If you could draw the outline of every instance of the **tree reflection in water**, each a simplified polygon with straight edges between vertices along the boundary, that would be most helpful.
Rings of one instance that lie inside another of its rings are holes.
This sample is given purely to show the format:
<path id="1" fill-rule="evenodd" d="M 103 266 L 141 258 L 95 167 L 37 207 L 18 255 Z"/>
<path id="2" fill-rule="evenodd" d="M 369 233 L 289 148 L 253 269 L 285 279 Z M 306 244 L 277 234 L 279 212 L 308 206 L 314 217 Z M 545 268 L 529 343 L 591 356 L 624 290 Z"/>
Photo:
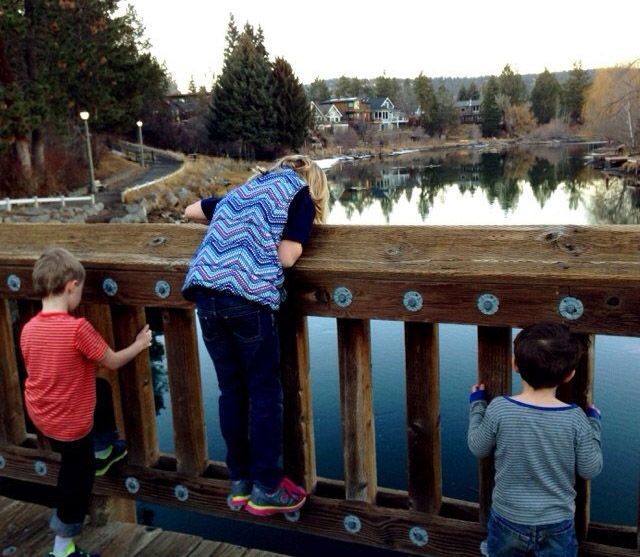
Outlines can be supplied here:
<path id="1" fill-rule="evenodd" d="M 422 220 L 426 221 L 437 200 L 453 187 L 461 194 L 474 194 L 481 190 L 489 205 L 497 205 L 506 214 L 516 209 L 524 193 L 530 190 L 539 207 L 543 208 L 559 189 L 563 193 L 568 211 L 575 211 L 583 204 L 594 223 L 637 223 L 639 218 L 638 199 L 638 187 L 618 178 L 608 178 L 606 187 L 604 174 L 588 166 L 584 163 L 585 146 L 574 146 L 514 148 L 500 152 L 484 152 L 472 149 L 437 153 L 418 153 L 397 157 L 338 164 L 329 171 L 332 193 L 330 208 L 340 207 L 348 221 L 375 206 L 379 207 L 383 220 L 374 224 L 390 223 L 395 206 L 402 201 L 413 204 Z M 444 208 L 452 213 L 451 224 L 466 224 L 456 221 L 456 206 Z"/>

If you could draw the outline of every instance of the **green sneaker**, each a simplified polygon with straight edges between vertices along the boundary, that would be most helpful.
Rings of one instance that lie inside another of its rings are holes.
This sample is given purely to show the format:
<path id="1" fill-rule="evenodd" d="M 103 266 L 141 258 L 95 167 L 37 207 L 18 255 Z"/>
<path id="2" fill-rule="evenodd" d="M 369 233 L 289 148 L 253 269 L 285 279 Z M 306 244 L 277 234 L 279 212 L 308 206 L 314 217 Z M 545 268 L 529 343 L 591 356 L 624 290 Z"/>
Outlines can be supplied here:
<path id="1" fill-rule="evenodd" d="M 276 488 L 271 492 L 267 492 L 263 490 L 256 485 L 253 486 L 250 499 L 246 506 L 246 510 L 253 515 L 263 516 L 267 516 L 279 513 L 292 513 L 300 509 L 304 504 L 306 500 L 306 493 L 303 488 L 295 484 L 285 476 Z"/>
<path id="2" fill-rule="evenodd" d="M 231 488 L 230 493 L 227 498 L 227 503 L 230 509 L 236 511 L 242 510 L 249 501 L 252 489 L 252 484 L 251 480 L 241 479 L 239 480 L 233 480 L 231 483 Z"/>
<path id="3" fill-rule="evenodd" d="M 127 455 L 127 451 L 125 443 L 123 440 L 116 440 L 110 447 L 110 452 L 103 458 L 95 458 L 96 466 L 96 470 L 95 474 L 97 477 L 104 476 L 109 470 L 113 464 L 122 460 Z"/>

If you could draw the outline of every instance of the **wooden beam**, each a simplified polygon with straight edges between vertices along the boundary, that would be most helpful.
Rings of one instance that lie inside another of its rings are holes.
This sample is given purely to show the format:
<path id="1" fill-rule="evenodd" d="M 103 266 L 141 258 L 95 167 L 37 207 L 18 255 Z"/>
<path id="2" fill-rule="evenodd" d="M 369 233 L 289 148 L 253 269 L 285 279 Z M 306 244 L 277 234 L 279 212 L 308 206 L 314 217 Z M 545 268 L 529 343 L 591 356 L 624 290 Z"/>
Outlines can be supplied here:
<path id="1" fill-rule="evenodd" d="M 363 501 L 370 503 L 375 501 L 377 486 L 377 475 L 372 394 L 371 367 L 370 326 L 368 321 L 361 320 L 337 319 L 342 427 L 342 437 L 346 498 L 350 500 Z"/>
<path id="2" fill-rule="evenodd" d="M 512 384 L 512 348 L 511 329 L 507 327 L 478 327 L 478 382 L 485 385 L 487 400 L 490 401 L 493 397 L 504 394 L 511 394 Z M 480 520 L 482 524 L 486 524 L 490 511 L 495 469 L 493 456 L 480 460 L 479 471 L 479 486 Z"/>
<path id="3" fill-rule="evenodd" d="M 26 430 L 21 387 L 18 370 L 17 362 L 16 343 L 14 338 L 12 314 L 9 301 L 5 299 L 0 299 L 0 428 L 0 445 L 7 444 L 21 444 L 26 437 Z"/>
<path id="4" fill-rule="evenodd" d="M 566 402 L 575 403 L 585 409 L 593 402 L 593 385 L 595 366 L 595 335 L 583 335 L 583 342 L 588 346 L 576 369 L 576 374 L 570 382 L 560 386 L 558 390 L 558 398 Z M 590 515 L 591 481 L 576 477 L 576 511 L 575 515 L 576 533 L 579 539 L 585 539 L 589 527 Z"/>
<path id="5" fill-rule="evenodd" d="M 280 313 L 281 362 L 284 399 L 284 443 L 283 456 L 285 473 L 303 486 L 308 493 L 315 489 L 316 479 L 316 458 L 310 374 L 308 330 L 306 317 L 295 311 L 293 307 L 285 304 Z"/>
<path id="6" fill-rule="evenodd" d="M 405 352 L 408 448 L 408 469 L 409 495 L 412 508 L 425 512 L 438 513 L 442 504 L 442 483 L 441 462 L 439 364 L 438 325 L 430 323 L 405 323 Z"/>
<path id="7" fill-rule="evenodd" d="M 198 476 L 206 469 L 207 457 L 206 432 L 195 319 L 194 310 L 172 309 L 168 308 L 162 311 L 172 412 L 174 435 L 174 443 L 176 452 L 178 472 L 190 476 Z"/>
<path id="8" fill-rule="evenodd" d="M 144 466 L 153 464 L 158 458 L 159 454 L 154 399 L 148 352 L 144 351 L 122 368 L 119 374 L 124 415 L 125 430 L 129 453 L 128 461 L 133 464 Z M 119 306 L 115 305 L 111 307 L 116 351 L 124 348 L 132 342 L 145 323 L 144 309 L 139 307 Z"/>

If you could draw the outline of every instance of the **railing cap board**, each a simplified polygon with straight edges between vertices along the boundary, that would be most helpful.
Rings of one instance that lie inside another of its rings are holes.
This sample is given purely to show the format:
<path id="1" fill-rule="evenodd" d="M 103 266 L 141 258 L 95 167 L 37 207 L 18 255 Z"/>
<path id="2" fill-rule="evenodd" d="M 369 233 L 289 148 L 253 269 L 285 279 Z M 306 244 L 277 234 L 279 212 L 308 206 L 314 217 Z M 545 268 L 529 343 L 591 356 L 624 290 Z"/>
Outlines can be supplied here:
<path id="1" fill-rule="evenodd" d="M 318 225 L 294 272 L 308 276 L 318 274 L 386 280 L 420 280 L 430 282 L 458 282 L 472 279 L 476 282 L 507 283 L 566 284 L 578 281 L 592 285 L 638 285 L 640 281 L 640 225 L 577 226 L 352 226 Z M 65 247 L 76 254 L 88 268 L 116 267 L 121 270 L 184 270 L 204 234 L 204 226 L 188 224 L 3 224 L 0 228 L 0 265 L 31 265 L 43 250 L 53 245 Z"/>

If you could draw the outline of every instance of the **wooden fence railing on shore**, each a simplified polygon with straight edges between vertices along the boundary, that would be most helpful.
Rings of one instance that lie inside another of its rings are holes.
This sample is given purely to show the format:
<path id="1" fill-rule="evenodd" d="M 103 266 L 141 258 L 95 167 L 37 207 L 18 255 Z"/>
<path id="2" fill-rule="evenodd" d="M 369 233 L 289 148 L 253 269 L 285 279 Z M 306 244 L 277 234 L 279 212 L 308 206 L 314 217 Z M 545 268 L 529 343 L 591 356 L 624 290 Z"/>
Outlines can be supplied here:
<path id="1" fill-rule="evenodd" d="M 312 494 L 298 522 L 288 522 L 278 516 L 266 520 L 227 509 L 225 465 L 208 459 L 194 309 L 179 293 L 188 260 L 202 237 L 203 227 L 190 225 L 15 225 L 0 226 L 0 476 L 49 485 L 55 482 L 59 459 L 27 431 L 20 388 L 20 363 L 16 343 L 19 328 L 37 309 L 30 280 L 34 259 L 49 245 L 65 246 L 80 258 L 88 270 L 82 310 L 116 348 L 128 344 L 145 320 L 145 307 L 158 307 L 162 313 L 176 454 L 159 453 L 149 358 L 145 352 L 119 372 L 111 375 L 117 416 L 126 434 L 130 454 L 119 475 L 97 479 L 94 490 L 97 495 L 141 500 L 340 539 L 419 555 L 478 556 L 491 497 L 492 460 L 480 463 L 479 504 L 442 497 L 441 470 L 449 464 L 441 459 L 438 323 L 477 324 L 479 379 L 485 383 L 490 396 L 511 391 L 511 328 L 542 320 L 564 321 L 580 334 L 638 335 L 640 331 L 640 226 L 462 227 L 318 227 L 303 256 L 288 277 L 288 301 L 283 310 L 282 350 L 285 399 L 285 469 Z M 404 321 L 408 489 L 404 491 L 378 487 L 372 398 L 370 322 L 374 319 Z M 337 318 L 344 482 L 318 477 L 316 471 L 307 315 Z M 581 539 L 581 556 L 639 556 L 638 528 L 590 523 L 590 483 L 579 481 L 576 520 Z M 582 360 L 577 376 L 562 396 L 585 406 L 592 396 L 594 350 Z"/>

